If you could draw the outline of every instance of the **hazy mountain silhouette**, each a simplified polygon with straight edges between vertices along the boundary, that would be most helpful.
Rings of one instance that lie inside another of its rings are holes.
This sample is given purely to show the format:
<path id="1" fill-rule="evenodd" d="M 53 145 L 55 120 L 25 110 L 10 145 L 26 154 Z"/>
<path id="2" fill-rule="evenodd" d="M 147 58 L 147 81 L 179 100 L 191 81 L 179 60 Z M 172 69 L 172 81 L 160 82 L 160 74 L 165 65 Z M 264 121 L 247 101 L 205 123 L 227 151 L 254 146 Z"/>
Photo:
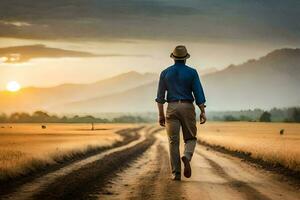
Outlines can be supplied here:
<path id="1" fill-rule="evenodd" d="M 300 81 L 300 49 L 282 49 L 276 50 L 257 60 L 250 60 L 245 63 L 238 65 L 232 65 L 223 70 L 208 74 L 201 77 L 202 83 L 204 87 L 207 98 L 207 104 L 209 109 L 214 110 L 236 110 L 252 108 L 261 108 L 268 109 L 274 107 L 283 107 L 300 105 L 300 95 L 299 91 Z M 84 111 L 89 112 L 127 112 L 150 111 L 155 110 L 154 98 L 156 94 L 157 82 L 147 84 L 125 91 L 103 97 L 95 98 L 84 101 L 74 102 L 63 106 L 65 109 L 75 113 Z"/>
<path id="2" fill-rule="evenodd" d="M 259 108 L 268 109 L 274 107 L 300 106 L 300 95 L 299 91 L 300 81 L 300 49 L 281 49 L 276 50 L 257 60 L 250 60 L 245 63 L 238 65 L 232 65 L 222 70 L 201 76 L 201 80 L 206 94 L 208 108 L 212 110 L 236 110 L 252 108 Z M 133 71 L 91 84 L 66 84 L 50 88 L 26 88 L 16 93 L 0 92 L 0 111 L 8 112 L 15 111 L 32 111 L 38 109 L 45 109 L 51 112 L 74 113 L 127 112 L 136 112 L 155 111 L 156 107 L 154 101 L 156 93 L 158 74 L 141 74 Z"/>
<path id="3" fill-rule="evenodd" d="M 262 108 L 283 107 L 300 105 L 300 94 L 299 90 L 300 82 L 300 49 L 279 49 L 281 50 L 276 50 L 257 60 L 250 60 L 243 64 L 234 66 L 232 65 L 225 69 L 216 73 L 207 75 L 202 78 L 206 93 L 209 107 L 215 110 L 233 110 L 253 108 Z"/>
<path id="4" fill-rule="evenodd" d="M 0 111 L 6 112 L 23 111 L 33 111 L 37 109 L 41 109 L 48 110 L 51 112 L 50 108 L 70 102 L 83 100 L 91 98 L 104 96 L 123 91 L 133 88 L 146 83 L 152 82 L 157 79 L 157 75 L 149 73 L 142 74 L 132 71 L 129 72 L 90 84 L 65 84 L 54 87 L 46 88 L 35 88 L 33 87 L 25 88 L 16 93 L 12 93 L 4 91 L 0 92 Z"/>
<path id="5" fill-rule="evenodd" d="M 62 112 L 67 111 L 71 113 L 90 113 L 113 112 L 143 112 L 154 111 L 156 107 L 154 101 L 156 92 L 157 82 L 155 81 L 150 83 L 139 86 L 135 88 L 118 93 L 113 94 L 102 97 L 93 98 L 88 100 L 69 103 L 61 106 L 59 108 L 55 108 L 58 112 Z"/>

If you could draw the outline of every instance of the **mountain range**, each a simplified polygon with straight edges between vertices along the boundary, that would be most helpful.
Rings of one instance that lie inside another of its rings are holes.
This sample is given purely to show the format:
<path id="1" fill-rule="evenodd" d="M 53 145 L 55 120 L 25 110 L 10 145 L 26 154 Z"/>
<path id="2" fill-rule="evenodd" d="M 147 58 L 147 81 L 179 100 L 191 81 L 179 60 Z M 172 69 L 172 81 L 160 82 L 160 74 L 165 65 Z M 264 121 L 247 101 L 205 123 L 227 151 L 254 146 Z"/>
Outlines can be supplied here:
<path id="1" fill-rule="evenodd" d="M 231 65 L 221 71 L 213 70 L 208 73 L 201 76 L 201 80 L 207 99 L 207 108 L 210 110 L 235 110 L 259 108 L 268 109 L 275 107 L 300 106 L 300 49 L 278 49 L 258 59 L 251 59 L 244 63 L 237 65 Z M 0 92 L 0 112 L 4 112 L 44 110 L 60 113 L 85 113 L 120 112 L 150 112 L 155 111 L 156 107 L 154 100 L 156 95 L 157 82 L 159 74 L 149 73 L 142 74 L 137 72 L 132 71 L 126 73 L 90 84 L 65 84 L 49 88 L 24 88 L 16 93 L 12 93 L 4 91 Z"/>

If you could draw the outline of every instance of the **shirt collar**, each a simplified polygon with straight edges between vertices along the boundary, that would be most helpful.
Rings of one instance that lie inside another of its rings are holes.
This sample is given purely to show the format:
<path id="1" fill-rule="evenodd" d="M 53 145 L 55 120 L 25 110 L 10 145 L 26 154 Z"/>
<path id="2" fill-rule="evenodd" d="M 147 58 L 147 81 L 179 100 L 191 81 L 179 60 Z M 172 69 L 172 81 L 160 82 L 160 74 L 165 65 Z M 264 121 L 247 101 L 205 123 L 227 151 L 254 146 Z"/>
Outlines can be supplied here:
<path id="1" fill-rule="evenodd" d="M 173 65 L 178 66 L 185 66 L 185 63 L 176 63 Z"/>

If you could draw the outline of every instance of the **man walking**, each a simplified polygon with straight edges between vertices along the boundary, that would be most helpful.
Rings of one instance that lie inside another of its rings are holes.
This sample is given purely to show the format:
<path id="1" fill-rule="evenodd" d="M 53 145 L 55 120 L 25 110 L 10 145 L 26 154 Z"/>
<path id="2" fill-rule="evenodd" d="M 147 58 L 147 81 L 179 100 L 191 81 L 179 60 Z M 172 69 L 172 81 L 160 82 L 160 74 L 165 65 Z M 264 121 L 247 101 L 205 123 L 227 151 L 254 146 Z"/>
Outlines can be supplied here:
<path id="1" fill-rule="evenodd" d="M 196 122 L 196 116 L 194 104 L 193 105 L 194 100 L 201 110 L 200 119 L 200 124 L 204 124 L 206 122 L 205 109 L 205 98 L 202 86 L 198 74 L 196 70 L 186 65 L 186 60 L 190 57 L 185 46 L 180 45 L 176 47 L 170 57 L 174 59 L 175 64 L 162 71 L 160 77 L 156 101 L 158 106 L 159 114 L 159 124 L 162 126 L 166 126 L 169 142 L 169 148 L 170 158 L 173 180 L 181 180 L 181 166 L 179 146 L 180 132 L 180 126 L 182 129 L 185 145 L 184 146 L 184 154 L 181 159 L 184 165 L 184 176 L 188 178 L 191 177 L 191 169 L 190 162 L 194 152 L 197 140 L 196 135 L 197 131 Z M 165 117 L 163 104 L 168 101 L 168 105 Z M 165 94 L 167 91 L 167 97 L 165 100 Z"/>

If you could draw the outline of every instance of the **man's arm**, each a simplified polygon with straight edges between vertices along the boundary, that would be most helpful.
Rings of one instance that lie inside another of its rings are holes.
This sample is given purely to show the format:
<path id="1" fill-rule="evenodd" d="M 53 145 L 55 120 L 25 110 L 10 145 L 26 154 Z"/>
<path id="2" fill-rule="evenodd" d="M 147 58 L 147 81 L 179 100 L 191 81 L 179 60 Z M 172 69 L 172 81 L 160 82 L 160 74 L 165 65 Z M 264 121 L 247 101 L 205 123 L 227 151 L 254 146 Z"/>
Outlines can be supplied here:
<path id="1" fill-rule="evenodd" d="M 195 74 L 192 87 L 193 93 L 194 94 L 196 103 L 200 109 L 201 113 L 200 114 L 200 124 L 204 124 L 206 122 L 205 107 L 206 107 L 205 104 L 206 101 L 204 93 L 201 82 L 200 81 L 197 71 L 195 71 Z"/>
<path id="2" fill-rule="evenodd" d="M 156 100 L 158 108 L 159 114 L 159 123 L 161 126 L 165 126 L 165 122 L 164 105 L 162 105 L 166 102 L 165 97 L 166 87 L 165 83 L 163 79 L 163 73 L 161 73 L 158 86 L 157 96 Z"/>

